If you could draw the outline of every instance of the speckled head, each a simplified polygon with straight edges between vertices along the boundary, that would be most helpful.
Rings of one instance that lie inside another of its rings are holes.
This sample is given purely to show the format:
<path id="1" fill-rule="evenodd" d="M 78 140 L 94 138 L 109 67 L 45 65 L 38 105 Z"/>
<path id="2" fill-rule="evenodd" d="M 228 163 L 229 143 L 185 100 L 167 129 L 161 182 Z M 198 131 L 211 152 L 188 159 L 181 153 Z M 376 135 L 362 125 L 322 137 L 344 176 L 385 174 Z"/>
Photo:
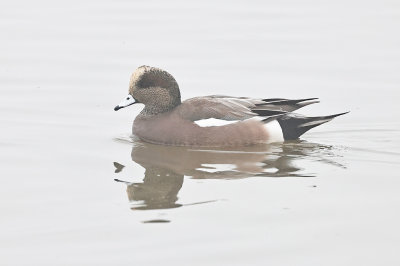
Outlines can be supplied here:
<path id="1" fill-rule="evenodd" d="M 162 69 L 146 66 L 138 67 L 131 76 L 129 86 L 129 93 L 135 100 L 137 102 L 143 103 L 145 106 L 144 113 L 149 114 L 155 114 L 168 111 L 172 109 L 181 103 L 181 97 L 178 84 L 172 75 Z"/>
<path id="2" fill-rule="evenodd" d="M 181 103 L 181 98 L 178 84 L 172 75 L 161 69 L 148 66 L 140 66 L 135 70 L 131 76 L 129 86 L 129 95 L 113 110 L 118 110 L 135 103 L 143 103 L 145 106 L 141 114 L 152 115 L 169 111 Z"/>

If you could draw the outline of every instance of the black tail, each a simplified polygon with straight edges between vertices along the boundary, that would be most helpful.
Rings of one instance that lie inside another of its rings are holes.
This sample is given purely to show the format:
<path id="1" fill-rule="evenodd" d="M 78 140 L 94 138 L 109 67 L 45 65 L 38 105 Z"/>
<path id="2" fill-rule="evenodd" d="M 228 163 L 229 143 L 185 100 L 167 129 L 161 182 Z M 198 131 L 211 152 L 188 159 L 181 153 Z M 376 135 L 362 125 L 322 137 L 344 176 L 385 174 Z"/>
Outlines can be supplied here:
<path id="1" fill-rule="evenodd" d="M 334 118 L 348 113 L 348 112 L 333 115 L 316 117 L 308 117 L 297 114 L 292 113 L 284 115 L 278 118 L 277 119 L 282 129 L 283 135 L 285 140 L 290 140 L 297 139 L 303 134 L 312 128 L 320 125 L 330 121 Z"/>

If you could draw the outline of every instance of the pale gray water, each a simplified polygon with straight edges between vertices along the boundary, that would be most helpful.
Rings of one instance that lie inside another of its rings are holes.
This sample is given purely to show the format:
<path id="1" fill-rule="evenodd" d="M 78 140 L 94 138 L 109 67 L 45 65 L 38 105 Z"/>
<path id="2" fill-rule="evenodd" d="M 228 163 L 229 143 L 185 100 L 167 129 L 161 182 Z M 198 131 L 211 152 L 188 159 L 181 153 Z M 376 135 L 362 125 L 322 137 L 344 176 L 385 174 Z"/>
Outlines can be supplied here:
<path id="1" fill-rule="evenodd" d="M 377 265 L 399 265 L 398 249 L 400 238 L 399 122 L 400 54 L 400 3 L 396 1 L 203 1 L 197 4 L 180 1 L 3 1 L 0 11 L 0 122 L 1 208 L 0 233 L 0 265 Z M 302 141 L 226 151 L 159 147 L 138 142 L 130 137 L 131 123 L 141 106 L 134 106 L 115 113 L 112 108 L 126 95 L 130 73 L 137 67 L 144 64 L 161 67 L 172 73 L 180 84 L 183 98 L 212 94 L 261 97 L 320 97 L 322 103 L 305 108 L 302 114 L 321 115 L 351 110 L 349 114 L 304 135 Z"/>

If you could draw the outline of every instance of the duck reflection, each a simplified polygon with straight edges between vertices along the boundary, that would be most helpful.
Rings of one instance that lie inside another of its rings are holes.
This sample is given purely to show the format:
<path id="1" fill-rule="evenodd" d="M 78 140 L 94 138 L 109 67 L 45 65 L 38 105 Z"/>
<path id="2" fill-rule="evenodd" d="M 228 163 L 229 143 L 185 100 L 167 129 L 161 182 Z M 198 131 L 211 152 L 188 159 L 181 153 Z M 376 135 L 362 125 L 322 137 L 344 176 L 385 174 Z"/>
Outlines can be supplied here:
<path id="1" fill-rule="evenodd" d="M 311 177 L 316 175 L 308 172 L 296 165 L 304 159 L 340 167 L 345 166 L 335 161 L 336 156 L 332 146 L 300 141 L 295 141 L 278 144 L 218 149 L 206 148 L 201 149 L 155 145 L 134 140 L 132 149 L 131 156 L 133 161 L 145 168 L 145 176 L 142 183 L 132 183 L 116 179 L 116 181 L 123 182 L 127 185 L 127 192 L 129 200 L 132 204 L 132 209 L 158 209 L 175 208 L 183 205 L 177 203 L 179 191 L 183 185 L 184 175 L 197 179 L 234 179 L 258 176 L 269 177 Z M 116 173 L 121 173 L 125 166 L 115 161 Z"/>

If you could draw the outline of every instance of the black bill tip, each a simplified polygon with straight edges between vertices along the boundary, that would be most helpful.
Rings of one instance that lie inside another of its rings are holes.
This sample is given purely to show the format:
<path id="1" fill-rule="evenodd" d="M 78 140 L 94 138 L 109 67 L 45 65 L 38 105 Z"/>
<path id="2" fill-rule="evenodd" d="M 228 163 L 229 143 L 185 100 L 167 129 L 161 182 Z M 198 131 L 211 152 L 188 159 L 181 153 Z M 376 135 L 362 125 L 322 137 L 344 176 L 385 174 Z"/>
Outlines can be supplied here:
<path id="1" fill-rule="evenodd" d="M 118 105 L 114 107 L 114 111 L 118 111 L 119 109 L 124 108 Z"/>

